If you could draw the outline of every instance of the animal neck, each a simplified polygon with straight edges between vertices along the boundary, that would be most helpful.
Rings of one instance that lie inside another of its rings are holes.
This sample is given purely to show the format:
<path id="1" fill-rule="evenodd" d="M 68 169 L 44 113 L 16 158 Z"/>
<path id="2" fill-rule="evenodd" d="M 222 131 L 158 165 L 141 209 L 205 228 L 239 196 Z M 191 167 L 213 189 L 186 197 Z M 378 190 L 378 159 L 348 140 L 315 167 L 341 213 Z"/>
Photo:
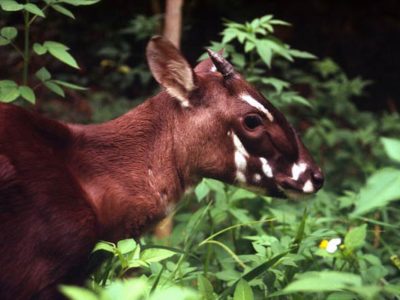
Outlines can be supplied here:
<path id="1" fill-rule="evenodd" d="M 175 202 L 179 199 L 187 186 L 193 183 L 192 173 L 193 169 L 188 153 L 179 149 L 183 146 L 176 127 L 184 116 L 182 109 L 162 93 L 120 117 L 104 124 L 83 126 L 70 125 L 76 137 L 71 163 L 71 167 L 90 199 L 97 213 L 104 239 L 112 240 L 140 235 L 143 229 L 163 218 L 173 207 Z"/>

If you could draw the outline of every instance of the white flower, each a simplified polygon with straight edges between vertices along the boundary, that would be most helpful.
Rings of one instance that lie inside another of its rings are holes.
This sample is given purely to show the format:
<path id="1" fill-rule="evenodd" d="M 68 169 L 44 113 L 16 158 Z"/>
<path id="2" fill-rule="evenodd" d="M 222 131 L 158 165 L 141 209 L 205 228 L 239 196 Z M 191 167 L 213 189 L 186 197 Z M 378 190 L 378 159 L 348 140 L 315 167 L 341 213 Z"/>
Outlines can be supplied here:
<path id="1" fill-rule="evenodd" d="M 339 245 L 341 244 L 342 240 L 339 238 L 334 238 L 329 241 L 326 247 L 326 251 L 329 253 L 335 253 L 337 250 Z"/>

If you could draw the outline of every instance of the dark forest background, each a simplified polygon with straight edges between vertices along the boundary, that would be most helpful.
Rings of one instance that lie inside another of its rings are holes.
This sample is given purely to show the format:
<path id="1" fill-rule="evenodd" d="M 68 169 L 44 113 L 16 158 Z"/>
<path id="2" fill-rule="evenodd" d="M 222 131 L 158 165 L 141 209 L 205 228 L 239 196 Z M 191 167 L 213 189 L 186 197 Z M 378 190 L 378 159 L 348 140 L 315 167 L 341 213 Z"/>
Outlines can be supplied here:
<path id="1" fill-rule="evenodd" d="M 400 3 L 395 0 L 371 1 L 321 1 L 315 0 L 293 1 L 283 0 L 255 1 L 232 0 L 228 1 L 202 0 L 189 0 L 184 3 L 181 48 L 193 65 L 211 40 L 219 40 L 223 25 L 222 20 L 226 19 L 241 22 L 248 21 L 266 14 L 271 14 L 280 19 L 290 22 L 294 26 L 288 27 L 277 27 L 276 35 L 294 48 L 304 50 L 314 54 L 320 59 L 330 57 L 341 66 L 349 77 L 360 76 L 373 82 L 367 89 L 363 96 L 353 99 L 360 109 L 375 111 L 397 111 L 400 103 L 400 89 L 398 73 L 400 69 Z M 139 15 L 150 17 L 156 15 L 160 15 L 158 31 L 161 32 L 162 17 L 165 7 L 164 1 L 155 0 L 129 1 L 118 0 L 112 1 L 105 0 L 93 6 L 84 7 L 74 10 L 76 21 L 63 17 L 55 13 L 50 14 L 36 26 L 32 26 L 32 35 L 36 41 L 45 40 L 60 40 L 69 45 L 81 68 L 80 74 L 73 75 L 78 80 L 94 89 L 101 88 L 104 80 L 104 74 L 113 70 L 99 67 L 104 56 L 99 51 L 110 45 L 121 51 L 121 55 L 127 56 L 123 63 L 131 67 L 144 62 L 144 48 L 148 39 L 139 39 L 134 35 L 119 35 L 119 31 L 129 27 L 130 21 Z M 1 68 L 0 77 L 12 77 L 21 66 L 14 64 L 13 57 L 5 47 L 0 49 Z M 147 94 L 137 82 L 132 82 L 131 86 L 115 92 L 132 99 Z M 6 24 L 18 22 L 21 16 L 9 15 L 0 19 L 0 23 Z M 66 67 L 60 64 L 52 67 L 61 72 Z M 126 46 L 118 48 L 122 43 Z"/>

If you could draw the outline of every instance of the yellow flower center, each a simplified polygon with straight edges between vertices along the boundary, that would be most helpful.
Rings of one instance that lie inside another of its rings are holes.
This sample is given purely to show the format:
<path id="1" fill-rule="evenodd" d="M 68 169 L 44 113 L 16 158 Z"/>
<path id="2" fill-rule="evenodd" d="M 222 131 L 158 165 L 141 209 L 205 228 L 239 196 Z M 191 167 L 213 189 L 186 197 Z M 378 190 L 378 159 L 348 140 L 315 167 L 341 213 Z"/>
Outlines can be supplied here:
<path id="1" fill-rule="evenodd" d="M 319 248 L 322 249 L 326 249 L 328 245 L 329 241 L 328 243 L 328 240 L 322 240 L 319 245 Z"/>

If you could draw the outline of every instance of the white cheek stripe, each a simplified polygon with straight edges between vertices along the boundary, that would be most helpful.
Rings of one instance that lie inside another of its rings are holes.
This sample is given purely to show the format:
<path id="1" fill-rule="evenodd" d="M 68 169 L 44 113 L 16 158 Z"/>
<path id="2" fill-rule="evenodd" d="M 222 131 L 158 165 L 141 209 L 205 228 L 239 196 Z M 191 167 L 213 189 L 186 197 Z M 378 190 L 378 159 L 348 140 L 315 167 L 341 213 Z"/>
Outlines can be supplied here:
<path id="1" fill-rule="evenodd" d="M 253 179 L 255 183 L 259 183 L 260 182 L 262 178 L 260 174 L 256 173 L 255 175 L 254 173 Z"/>
<path id="2" fill-rule="evenodd" d="M 268 161 L 264 158 L 260 158 L 260 159 L 262 166 L 262 170 L 265 175 L 270 178 L 274 177 L 273 176 L 272 168 L 271 167 L 268 163 Z"/>
<path id="3" fill-rule="evenodd" d="M 238 96 L 241 98 L 241 99 L 250 105 L 263 112 L 268 118 L 272 123 L 274 119 L 270 112 L 260 103 L 247 93 L 243 93 Z"/>
<path id="4" fill-rule="evenodd" d="M 298 180 L 299 176 L 306 170 L 307 166 L 305 163 L 298 163 L 300 164 L 295 163 L 292 167 L 292 179 L 294 180 Z"/>
<path id="5" fill-rule="evenodd" d="M 303 188 L 303 192 L 307 193 L 311 193 L 314 192 L 314 187 L 311 181 L 309 180 L 307 180 L 304 185 Z"/>
<path id="6" fill-rule="evenodd" d="M 233 141 L 235 149 L 234 157 L 236 168 L 236 179 L 240 182 L 242 182 L 247 183 L 245 174 L 247 167 L 247 159 L 249 156 L 248 152 L 247 152 L 239 138 L 238 138 L 236 134 L 232 133 Z"/>

